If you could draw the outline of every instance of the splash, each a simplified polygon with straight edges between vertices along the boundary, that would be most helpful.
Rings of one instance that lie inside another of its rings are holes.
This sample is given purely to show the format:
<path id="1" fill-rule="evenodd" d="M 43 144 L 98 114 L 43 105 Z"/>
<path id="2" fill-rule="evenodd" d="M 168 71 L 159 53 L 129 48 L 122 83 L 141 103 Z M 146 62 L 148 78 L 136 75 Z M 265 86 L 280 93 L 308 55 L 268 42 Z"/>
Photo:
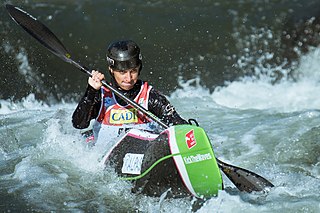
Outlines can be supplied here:
<path id="1" fill-rule="evenodd" d="M 36 100 L 35 95 L 36 94 L 31 93 L 20 101 L 19 102 L 15 102 L 8 100 L 0 100 L 0 115 L 4 115 L 9 113 L 13 113 L 19 111 L 31 109 L 33 110 L 40 109 L 49 109 L 49 106 L 43 102 L 39 100 Z"/>
<path id="2" fill-rule="evenodd" d="M 203 98 L 205 98 L 202 96 L 209 95 L 210 92 L 209 89 L 205 88 L 200 85 L 200 81 L 201 81 L 200 77 L 198 75 L 196 78 L 185 81 L 184 82 L 182 76 L 179 76 L 178 83 L 180 87 L 181 88 L 176 89 L 170 96 L 171 99 L 181 99 L 193 97 L 196 95 L 200 94 L 202 94 L 196 97 Z"/>
<path id="3" fill-rule="evenodd" d="M 275 68 L 266 67 L 261 65 L 263 60 L 259 60 L 255 68 L 256 75 L 243 77 L 236 81 L 226 82 L 224 86 L 216 87 L 212 93 L 206 88 L 200 85 L 200 78 L 191 79 L 185 82 L 179 81 L 180 88 L 171 94 L 170 98 L 174 99 L 178 98 L 195 97 L 199 97 L 205 100 L 209 96 L 212 102 L 225 107 L 240 109 L 248 109 L 271 110 L 279 112 L 290 112 L 316 109 L 320 109 L 320 100 L 316 91 L 320 91 L 320 72 L 319 68 L 320 64 L 320 48 L 315 48 L 306 55 L 301 56 L 299 66 L 294 70 L 297 81 L 283 79 L 277 83 L 272 83 L 274 79 L 273 74 L 275 70 L 279 70 L 279 67 Z M 287 73 L 284 69 L 282 73 Z"/>
<path id="4" fill-rule="evenodd" d="M 320 49 L 318 48 L 301 57 L 300 64 L 295 71 L 299 77 L 297 81 L 285 80 L 275 84 L 271 84 L 267 74 L 264 78 L 256 79 L 253 77 L 243 77 L 240 81 L 230 82 L 224 87 L 219 87 L 213 92 L 211 96 L 214 101 L 219 104 L 230 108 L 249 109 L 269 109 L 284 112 L 290 112 L 311 109 L 316 109 L 320 108 L 320 101 L 317 92 L 320 88 L 319 80 L 320 80 L 319 60 L 320 54 Z"/>

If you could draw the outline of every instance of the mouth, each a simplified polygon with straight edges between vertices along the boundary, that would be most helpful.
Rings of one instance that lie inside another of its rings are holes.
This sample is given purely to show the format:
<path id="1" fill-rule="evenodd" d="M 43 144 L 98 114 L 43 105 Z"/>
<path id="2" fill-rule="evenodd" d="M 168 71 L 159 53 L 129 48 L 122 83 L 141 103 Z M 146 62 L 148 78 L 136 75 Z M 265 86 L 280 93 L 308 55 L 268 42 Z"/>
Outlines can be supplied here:
<path id="1" fill-rule="evenodd" d="M 133 88 L 133 83 L 131 82 L 123 82 L 122 81 L 121 86 L 123 89 L 128 89 L 126 90 Z"/>

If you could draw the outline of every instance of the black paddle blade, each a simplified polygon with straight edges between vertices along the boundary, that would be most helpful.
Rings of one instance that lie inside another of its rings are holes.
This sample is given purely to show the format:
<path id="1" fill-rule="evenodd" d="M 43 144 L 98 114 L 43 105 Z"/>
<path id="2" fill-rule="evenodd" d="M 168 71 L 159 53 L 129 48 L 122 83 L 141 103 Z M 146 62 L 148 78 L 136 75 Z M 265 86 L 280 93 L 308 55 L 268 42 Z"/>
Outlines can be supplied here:
<path id="1" fill-rule="evenodd" d="M 217 158 L 217 162 L 220 168 L 226 175 L 235 185 L 240 191 L 250 192 L 257 191 L 262 191 L 266 190 L 266 188 L 275 186 L 273 184 L 264 178 L 257 174 L 242 168 L 237 167 L 223 162 L 218 159 Z"/>
<path id="2" fill-rule="evenodd" d="M 56 36 L 44 25 L 35 18 L 26 12 L 19 8 L 15 6 L 8 4 L 5 5 L 5 6 L 10 15 L 14 21 L 18 24 L 27 32 L 33 37 L 36 39 L 53 53 L 65 61 L 71 63 L 70 60 L 70 55 L 64 46 Z"/>

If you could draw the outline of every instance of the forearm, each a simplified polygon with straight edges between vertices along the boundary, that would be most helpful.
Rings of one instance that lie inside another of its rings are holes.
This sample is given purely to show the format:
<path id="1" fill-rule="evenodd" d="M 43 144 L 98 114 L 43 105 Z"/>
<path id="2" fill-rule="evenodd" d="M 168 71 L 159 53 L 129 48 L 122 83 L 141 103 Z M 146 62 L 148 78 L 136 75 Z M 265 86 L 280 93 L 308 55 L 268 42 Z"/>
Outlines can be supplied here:
<path id="1" fill-rule="evenodd" d="M 88 127 L 90 123 L 91 120 L 96 118 L 98 115 L 99 110 L 101 101 L 100 100 L 100 91 L 96 90 L 90 86 L 88 86 L 84 96 L 83 96 L 73 114 L 72 119 L 73 126 L 78 129 L 83 129 Z"/>

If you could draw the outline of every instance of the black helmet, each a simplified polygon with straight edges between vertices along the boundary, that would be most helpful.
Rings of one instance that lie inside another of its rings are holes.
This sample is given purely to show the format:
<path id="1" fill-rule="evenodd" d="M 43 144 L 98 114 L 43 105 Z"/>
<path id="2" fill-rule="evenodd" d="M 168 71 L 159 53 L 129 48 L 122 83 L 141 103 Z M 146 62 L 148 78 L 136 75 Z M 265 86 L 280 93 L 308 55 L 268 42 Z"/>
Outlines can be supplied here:
<path id="1" fill-rule="evenodd" d="M 141 62 L 142 57 L 140 52 L 140 48 L 138 46 L 134 41 L 130 40 L 124 40 L 122 41 L 117 41 L 113 43 L 110 44 L 107 50 L 107 60 L 109 65 L 112 69 L 121 70 L 125 70 L 135 68 L 139 66 L 140 64 L 140 68 L 141 70 L 142 60 Z"/>

